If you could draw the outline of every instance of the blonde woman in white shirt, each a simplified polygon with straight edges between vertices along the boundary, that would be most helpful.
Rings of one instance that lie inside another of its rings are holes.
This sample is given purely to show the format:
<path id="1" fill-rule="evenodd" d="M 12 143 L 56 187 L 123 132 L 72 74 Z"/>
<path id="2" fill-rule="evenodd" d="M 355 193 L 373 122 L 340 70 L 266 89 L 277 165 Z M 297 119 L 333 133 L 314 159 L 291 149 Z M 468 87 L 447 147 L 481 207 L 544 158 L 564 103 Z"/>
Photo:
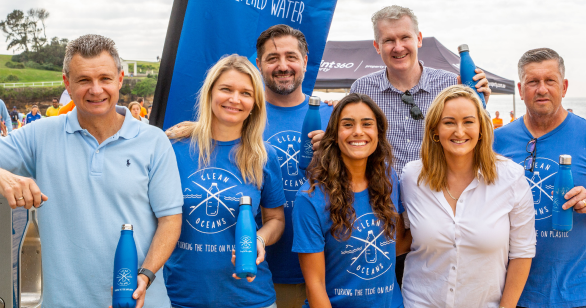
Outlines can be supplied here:
<path id="1" fill-rule="evenodd" d="M 426 116 L 425 129 L 420 160 L 409 162 L 402 171 L 401 196 L 410 222 L 413 239 L 411 250 L 406 259 L 403 285 L 404 307 L 496 307 L 515 308 L 529 274 L 531 260 L 535 254 L 534 207 L 530 188 L 525 178 L 523 168 L 510 160 L 497 155 L 492 149 L 493 131 L 489 117 L 483 109 L 479 98 L 469 87 L 457 85 L 445 89 L 434 100 Z"/>

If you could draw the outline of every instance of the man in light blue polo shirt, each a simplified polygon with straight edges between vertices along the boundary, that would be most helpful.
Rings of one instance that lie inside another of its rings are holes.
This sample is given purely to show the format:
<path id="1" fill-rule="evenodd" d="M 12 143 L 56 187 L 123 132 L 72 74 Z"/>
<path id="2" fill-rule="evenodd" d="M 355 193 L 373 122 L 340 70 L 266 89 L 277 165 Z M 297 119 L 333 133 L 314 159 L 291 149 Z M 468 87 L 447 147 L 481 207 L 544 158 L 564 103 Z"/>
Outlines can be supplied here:
<path id="1" fill-rule="evenodd" d="M 69 43 L 66 50 L 63 72 L 64 82 L 77 107 L 66 116 L 49 118 L 11 133 L 7 138 L 0 139 L 0 151 L 3 156 L 0 162 L 0 191 L 12 208 L 38 206 L 43 199 L 44 205 L 38 209 L 39 227 L 42 247 L 43 277 L 43 307 L 105 307 L 110 306 L 114 256 L 122 224 L 129 223 L 134 226 L 134 235 L 142 274 L 138 274 L 138 287 L 134 294 L 139 307 L 171 307 L 162 278 L 154 279 L 153 273 L 157 273 L 172 252 L 180 235 L 183 198 L 177 164 L 171 144 L 161 130 L 134 120 L 127 108 L 116 106 L 124 74 L 113 40 L 97 35 L 85 35 Z M 54 157 L 65 157 L 62 164 L 54 162 Z"/>

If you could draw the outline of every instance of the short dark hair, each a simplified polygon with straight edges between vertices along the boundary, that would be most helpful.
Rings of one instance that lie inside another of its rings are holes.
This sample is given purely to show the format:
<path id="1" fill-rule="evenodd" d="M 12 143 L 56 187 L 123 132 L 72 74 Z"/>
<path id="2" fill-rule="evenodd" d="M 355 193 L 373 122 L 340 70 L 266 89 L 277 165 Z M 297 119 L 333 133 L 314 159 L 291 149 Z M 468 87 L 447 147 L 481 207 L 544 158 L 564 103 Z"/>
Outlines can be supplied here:
<path id="1" fill-rule="evenodd" d="M 56 100 L 59 101 L 59 99 L 55 97 L 53 97 L 52 100 Z"/>
<path id="2" fill-rule="evenodd" d="M 137 103 L 138 102 L 140 103 L 144 101 L 142 97 L 140 97 L 137 99 Z"/>
<path id="3" fill-rule="evenodd" d="M 266 41 L 285 36 L 291 36 L 297 39 L 298 45 L 299 50 L 304 57 L 308 54 L 308 47 L 306 39 L 302 32 L 287 25 L 283 24 L 278 24 L 280 25 L 275 25 L 262 32 L 259 36 L 257 40 L 256 46 L 257 54 L 258 59 L 261 60 L 262 56 L 264 53 L 264 46 Z"/>

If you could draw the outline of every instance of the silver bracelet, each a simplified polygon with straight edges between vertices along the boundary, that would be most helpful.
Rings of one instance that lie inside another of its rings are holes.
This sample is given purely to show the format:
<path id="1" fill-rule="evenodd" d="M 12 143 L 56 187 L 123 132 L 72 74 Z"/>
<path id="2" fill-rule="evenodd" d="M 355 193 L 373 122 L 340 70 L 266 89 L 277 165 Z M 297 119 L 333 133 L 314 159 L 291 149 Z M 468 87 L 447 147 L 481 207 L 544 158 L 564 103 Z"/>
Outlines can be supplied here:
<path id="1" fill-rule="evenodd" d="M 263 237 L 259 235 L 257 235 L 257 240 L 258 240 L 262 243 L 263 247 L 263 250 L 266 246 L 265 241 Z"/>

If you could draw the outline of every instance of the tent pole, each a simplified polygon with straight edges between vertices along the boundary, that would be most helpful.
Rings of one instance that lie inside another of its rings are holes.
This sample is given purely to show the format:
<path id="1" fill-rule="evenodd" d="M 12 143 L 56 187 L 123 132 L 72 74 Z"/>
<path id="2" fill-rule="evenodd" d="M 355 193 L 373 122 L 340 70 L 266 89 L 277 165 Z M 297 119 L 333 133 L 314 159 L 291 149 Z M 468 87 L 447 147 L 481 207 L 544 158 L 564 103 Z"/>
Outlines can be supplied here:
<path id="1" fill-rule="evenodd" d="M 513 97 L 513 114 L 515 118 L 517 118 L 516 113 L 516 104 L 515 99 L 516 101 L 515 95 L 516 97 L 515 92 L 515 88 L 512 89 L 514 90 Z"/>

